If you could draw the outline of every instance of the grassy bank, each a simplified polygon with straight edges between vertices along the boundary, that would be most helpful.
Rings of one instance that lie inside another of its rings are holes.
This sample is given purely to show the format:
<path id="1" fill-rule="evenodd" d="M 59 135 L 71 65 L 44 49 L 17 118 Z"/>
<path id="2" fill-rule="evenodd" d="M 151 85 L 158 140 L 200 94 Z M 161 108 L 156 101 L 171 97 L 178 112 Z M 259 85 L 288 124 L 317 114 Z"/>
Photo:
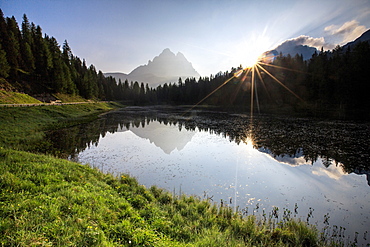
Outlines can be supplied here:
<path id="1" fill-rule="evenodd" d="M 253 215 L 242 218 L 240 214 L 227 207 L 219 207 L 209 202 L 186 196 L 176 197 L 155 187 L 148 189 L 138 184 L 136 180 L 124 174 L 118 178 L 104 174 L 85 165 L 47 156 L 0 148 L 0 182 L 1 186 L 0 199 L 0 243 L 4 246 L 321 246 L 325 244 L 319 241 L 317 231 L 301 222 L 291 219 L 278 222 L 271 218 L 265 221 L 258 221 Z"/>
<path id="2" fill-rule="evenodd" d="M 100 172 L 87 166 L 46 155 L 30 153 L 18 150 L 45 150 L 49 145 L 43 141 L 44 131 L 82 123 L 93 120 L 101 113 L 118 106 L 114 104 L 99 103 L 55 106 L 39 106 L 23 108 L 1 108 L 0 114 L 0 246 L 7 246 L 327 246 L 331 244 L 324 240 L 315 228 L 297 220 L 287 218 L 281 219 L 271 214 L 260 221 L 253 215 L 247 216 L 228 207 L 220 207 L 208 201 L 185 195 L 175 196 L 156 187 L 147 188 L 138 184 L 136 180 L 126 175 L 115 177 Z"/>
<path id="3" fill-rule="evenodd" d="M 85 99 L 80 96 L 75 95 L 71 95 L 58 93 L 53 95 L 55 96 L 55 97 L 60 100 L 64 103 L 73 102 L 86 102 L 89 101 Z"/>
<path id="4" fill-rule="evenodd" d="M 0 104 L 25 104 L 30 103 L 28 104 L 35 103 L 43 103 L 38 100 L 26 94 L 19 93 L 15 92 L 0 90 Z"/>
<path id="5" fill-rule="evenodd" d="M 68 105 L 53 105 L 43 106 L 23 107 L 1 108 L 0 113 L 0 147 L 5 147 L 19 150 L 34 151 L 40 150 L 42 152 L 48 149 L 48 143 L 43 142 L 44 131 L 51 129 L 55 129 L 74 125 L 92 120 L 102 113 L 117 107 L 114 103 L 88 103 L 90 104 Z"/>

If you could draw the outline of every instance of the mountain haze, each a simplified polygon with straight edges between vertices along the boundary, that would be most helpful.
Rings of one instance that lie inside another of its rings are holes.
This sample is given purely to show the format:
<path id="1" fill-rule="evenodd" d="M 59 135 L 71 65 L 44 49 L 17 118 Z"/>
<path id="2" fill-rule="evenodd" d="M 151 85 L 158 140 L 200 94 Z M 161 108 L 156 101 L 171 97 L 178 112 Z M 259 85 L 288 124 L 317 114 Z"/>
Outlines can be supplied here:
<path id="1" fill-rule="evenodd" d="M 194 77 L 196 78 L 200 76 L 198 72 L 194 69 L 191 63 L 187 60 L 183 54 L 179 52 L 175 55 L 170 49 L 166 48 L 160 55 L 156 56 L 153 60 L 149 60 L 148 64 L 139 66 L 132 71 L 128 74 L 120 73 L 105 73 L 105 76 L 114 76 L 117 80 L 121 79 L 122 82 L 127 79 L 129 81 L 136 81 L 141 82 L 148 83 L 150 87 L 156 87 L 161 84 L 173 82 L 177 82 L 180 76 L 183 80 L 189 77 Z"/>
<path id="2" fill-rule="evenodd" d="M 311 58 L 312 56 L 317 50 L 315 47 L 311 47 L 306 45 L 298 45 L 293 42 L 289 41 L 286 41 L 281 44 L 274 49 L 275 50 L 280 54 L 281 52 L 283 56 L 287 56 L 289 53 L 291 56 L 295 56 L 297 54 L 301 55 L 302 54 L 304 60 L 307 60 Z"/>

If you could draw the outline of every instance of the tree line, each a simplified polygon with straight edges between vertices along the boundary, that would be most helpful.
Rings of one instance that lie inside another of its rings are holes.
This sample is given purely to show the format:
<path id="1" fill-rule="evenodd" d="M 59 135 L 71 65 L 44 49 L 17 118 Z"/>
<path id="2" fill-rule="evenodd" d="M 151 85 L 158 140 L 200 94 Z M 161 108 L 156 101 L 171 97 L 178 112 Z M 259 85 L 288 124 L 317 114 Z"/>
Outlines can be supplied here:
<path id="1" fill-rule="evenodd" d="M 355 45 L 344 47 L 338 46 L 331 51 L 323 51 L 315 52 L 309 60 L 304 60 L 302 55 L 297 54 L 293 56 L 289 55 L 284 56 L 280 53 L 271 64 L 256 64 L 255 81 L 253 92 L 254 111 L 273 112 L 299 113 L 303 115 L 322 117 L 369 119 L 370 99 L 369 95 L 370 91 L 369 71 L 370 65 L 370 42 L 359 42 Z M 234 109 L 241 109 L 250 110 L 251 102 L 252 78 L 251 71 L 240 66 L 223 73 L 219 73 L 212 77 L 188 78 L 183 82 L 180 78 L 178 83 L 165 84 L 156 88 L 158 100 L 175 104 L 196 104 L 204 99 L 204 104 L 217 105 Z"/>
<path id="2" fill-rule="evenodd" d="M 101 71 L 97 71 L 94 65 L 87 66 L 85 60 L 74 55 L 67 41 L 60 45 L 56 39 L 47 35 L 43 35 L 41 27 L 29 22 L 25 14 L 20 29 L 14 16 L 5 18 L 0 8 L 0 81 L 2 86 L 10 84 L 13 89 L 33 95 L 41 93 L 59 93 L 75 95 L 79 95 L 87 99 L 114 100 L 122 100 L 134 104 L 196 104 L 200 102 L 207 104 L 233 108 L 249 109 L 252 96 L 254 99 L 254 107 L 259 110 L 269 112 L 281 109 L 320 116 L 331 115 L 335 117 L 355 117 L 362 116 L 369 117 L 368 110 L 370 106 L 370 101 L 368 95 L 370 87 L 367 74 L 370 63 L 370 46 L 368 42 L 361 42 L 355 46 L 337 47 L 331 51 L 321 51 L 314 54 L 310 60 L 304 61 L 302 55 L 278 55 L 271 65 L 261 64 L 255 75 L 255 85 L 252 85 L 251 73 L 247 74 L 248 70 L 239 67 L 207 77 L 180 79 L 176 82 L 166 83 L 155 88 L 149 87 L 147 83 L 134 81 L 117 81 L 112 77 L 105 77 Z M 254 90 L 253 97 L 251 91 Z"/>
<path id="3" fill-rule="evenodd" d="M 113 78 L 105 78 L 101 71 L 97 72 L 96 68 L 93 65 L 87 66 L 86 61 L 74 56 L 67 41 L 65 41 L 61 47 L 55 38 L 42 34 L 42 30 L 40 26 L 30 23 L 26 15 L 23 16 L 23 20 L 20 29 L 14 16 L 5 18 L 0 8 L 0 78 L 3 78 L 2 83 L 5 84 L 4 78 L 16 90 L 34 95 L 40 93 L 61 93 L 81 96 L 88 99 L 116 99 L 117 84 Z"/>

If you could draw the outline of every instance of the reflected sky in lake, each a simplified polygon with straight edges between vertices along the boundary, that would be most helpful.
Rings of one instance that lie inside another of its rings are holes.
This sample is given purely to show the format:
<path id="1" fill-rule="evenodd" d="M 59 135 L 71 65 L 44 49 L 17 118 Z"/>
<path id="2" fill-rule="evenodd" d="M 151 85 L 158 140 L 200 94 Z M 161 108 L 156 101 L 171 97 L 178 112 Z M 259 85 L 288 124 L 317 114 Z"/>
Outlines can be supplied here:
<path id="1" fill-rule="evenodd" d="M 78 162 L 87 163 L 106 172 L 117 174 L 126 173 L 137 178 L 140 183 L 148 187 L 155 185 L 166 189 L 176 194 L 182 193 L 195 195 L 242 210 L 248 210 L 249 214 L 271 214 L 273 206 L 279 207 L 281 215 L 284 209 L 288 209 L 299 218 L 307 222 L 308 213 L 313 210 L 312 217 L 308 218 L 309 223 L 316 224 L 320 227 L 324 227 L 324 215 L 328 215 L 330 226 L 346 227 L 346 233 L 353 239 L 355 232 L 359 232 L 358 240 L 365 241 L 363 237 L 365 232 L 370 228 L 370 188 L 367 184 L 367 179 L 365 175 L 347 174 L 340 164 L 319 158 L 315 162 L 307 161 L 299 150 L 295 155 L 273 155 L 268 148 L 255 149 L 252 140 L 245 140 L 238 144 L 226 137 L 197 129 L 192 131 L 181 128 L 176 124 L 164 124 L 157 121 L 151 121 L 144 126 L 135 126 L 128 128 L 121 126 L 116 133 L 108 133 L 99 139 L 99 144 L 91 146 L 78 154 Z"/>

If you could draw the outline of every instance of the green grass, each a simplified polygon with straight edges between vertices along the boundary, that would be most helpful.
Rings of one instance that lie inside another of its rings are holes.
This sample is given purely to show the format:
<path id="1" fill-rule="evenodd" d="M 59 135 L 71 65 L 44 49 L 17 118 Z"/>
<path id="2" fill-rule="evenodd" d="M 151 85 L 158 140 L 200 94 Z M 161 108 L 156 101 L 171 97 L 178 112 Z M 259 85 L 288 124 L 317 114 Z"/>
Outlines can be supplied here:
<path id="1" fill-rule="evenodd" d="M 54 95 L 57 99 L 61 100 L 63 103 L 74 102 L 86 102 L 89 101 L 85 99 L 80 96 L 77 95 L 73 95 L 65 94 L 58 93 Z"/>
<path id="2" fill-rule="evenodd" d="M 0 104 L 14 104 L 41 103 L 40 101 L 26 94 L 1 90 L 0 91 Z"/>
<path id="3" fill-rule="evenodd" d="M 271 219 L 264 222 L 258 220 L 253 216 L 242 217 L 240 213 L 234 211 L 228 207 L 219 207 L 207 201 L 203 201 L 191 196 L 175 196 L 156 187 L 146 188 L 138 183 L 135 179 L 126 175 L 115 177 L 103 173 L 88 166 L 48 156 L 0 148 L 0 242 L 2 246 L 324 246 L 325 242 L 320 242 L 319 235 L 316 229 L 302 222 L 292 219 L 276 222 Z"/>
<path id="4" fill-rule="evenodd" d="M 89 104 L 67 105 L 54 105 L 25 107 L 20 107 L 0 108 L 0 147 L 5 147 L 19 150 L 34 151 L 40 150 L 42 152 L 46 150 L 49 144 L 44 142 L 43 138 L 45 134 L 44 131 L 51 129 L 55 129 L 70 126 L 89 121 L 96 118 L 99 114 L 117 107 L 114 103 L 87 103 Z"/>
<path id="5" fill-rule="evenodd" d="M 29 153 L 23 150 L 44 151 L 48 148 L 48 143 L 42 143 L 44 131 L 90 121 L 101 113 L 120 106 L 114 103 L 93 103 L 78 105 L 48 106 L 6 108 L 1 108 L 0 115 L 0 246 L 7 246 L 213 246 L 317 246 L 340 245 L 326 239 L 313 227 L 294 219 L 279 220 L 275 218 L 259 219 L 252 215 L 244 216 L 228 207 L 221 207 L 210 202 L 186 195 L 175 196 L 155 186 L 148 189 L 141 185 L 133 178 L 126 175 L 114 177 L 87 166 L 46 155 Z"/>

